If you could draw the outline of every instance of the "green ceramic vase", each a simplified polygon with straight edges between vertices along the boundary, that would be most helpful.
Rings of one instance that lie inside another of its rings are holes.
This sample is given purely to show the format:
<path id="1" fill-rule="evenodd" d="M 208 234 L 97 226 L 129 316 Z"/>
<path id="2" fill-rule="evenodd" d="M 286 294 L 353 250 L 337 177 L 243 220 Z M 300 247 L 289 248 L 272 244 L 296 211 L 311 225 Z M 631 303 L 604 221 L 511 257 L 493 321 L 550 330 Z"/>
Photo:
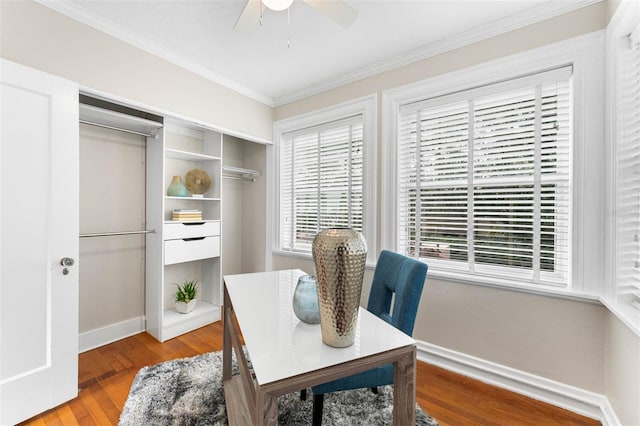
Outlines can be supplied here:
<path id="1" fill-rule="evenodd" d="M 173 176 L 172 181 L 168 187 L 167 192 L 167 196 L 186 197 L 190 195 L 186 187 L 182 181 L 181 176 Z"/>

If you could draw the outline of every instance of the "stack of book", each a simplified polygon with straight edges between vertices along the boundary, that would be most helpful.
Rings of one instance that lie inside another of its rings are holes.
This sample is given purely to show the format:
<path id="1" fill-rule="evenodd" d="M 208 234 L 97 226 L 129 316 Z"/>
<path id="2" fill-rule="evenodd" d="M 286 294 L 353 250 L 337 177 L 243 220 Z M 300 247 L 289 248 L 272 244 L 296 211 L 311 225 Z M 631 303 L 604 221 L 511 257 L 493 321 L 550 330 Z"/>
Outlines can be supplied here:
<path id="1" fill-rule="evenodd" d="M 172 220 L 177 221 L 202 221 L 202 214 L 201 210 L 191 209 L 174 209 L 172 212 Z"/>

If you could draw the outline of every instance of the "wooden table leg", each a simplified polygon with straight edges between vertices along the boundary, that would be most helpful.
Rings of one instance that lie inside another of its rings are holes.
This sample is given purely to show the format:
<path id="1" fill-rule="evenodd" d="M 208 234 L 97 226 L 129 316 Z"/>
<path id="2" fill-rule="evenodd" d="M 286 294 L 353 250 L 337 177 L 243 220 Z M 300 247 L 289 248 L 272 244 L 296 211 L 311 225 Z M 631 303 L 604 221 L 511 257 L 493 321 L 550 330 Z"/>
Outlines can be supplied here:
<path id="1" fill-rule="evenodd" d="M 397 360 L 394 364 L 394 398 L 393 425 L 415 425 L 415 404 L 416 382 L 416 349 L 414 345 L 411 351 Z"/>
<path id="2" fill-rule="evenodd" d="M 223 321 L 223 381 L 231 379 L 231 368 L 232 346 L 232 342 L 230 334 L 230 330 L 232 318 L 231 317 L 232 307 L 226 287 L 224 285 L 224 298 L 223 313 L 222 317 Z"/>
<path id="3" fill-rule="evenodd" d="M 278 425 L 278 398 L 259 390 L 256 394 L 256 414 L 257 424 L 267 426 Z"/>

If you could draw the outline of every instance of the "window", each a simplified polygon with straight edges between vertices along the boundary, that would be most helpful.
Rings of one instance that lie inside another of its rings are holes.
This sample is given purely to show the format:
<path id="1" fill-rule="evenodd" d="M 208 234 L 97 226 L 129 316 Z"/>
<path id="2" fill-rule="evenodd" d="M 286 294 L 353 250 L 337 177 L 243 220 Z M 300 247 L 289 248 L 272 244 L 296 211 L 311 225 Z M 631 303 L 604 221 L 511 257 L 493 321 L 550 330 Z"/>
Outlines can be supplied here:
<path id="1" fill-rule="evenodd" d="M 317 232 L 322 229 L 336 227 L 346 227 L 362 231 L 363 219 L 363 128 L 362 115 L 308 129 L 283 134 L 280 143 L 280 230 L 280 247 L 285 250 L 298 251 L 310 251 L 312 242 Z"/>
<path id="2" fill-rule="evenodd" d="M 276 250 L 284 253 L 310 255 L 312 242 L 317 232 L 323 229 L 334 227 L 346 227 L 353 228 L 363 233 L 373 255 L 375 241 L 373 231 L 375 220 L 374 176 L 375 118 L 375 96 L 370 98 L 298 118 L 276 123 L 278 174 L 277 238 Z"/>
<path id="3" fill-rule="evenodd" d="M 612 255 L 612 276 L 614 284 L 612 291 L 613 307 L 616 313 L 629 323 L 636 331 L 640 332 L 640 6 L 630 1 L 620 5 L 627 8 L 626 12 L 617 17 L 610 33 L 610 53 L 613 64 L 612 83 L 612 98 L 613 114 L 611 115 L 613 162 L 614 221 L 613 232 L 614 249 Z"/>
<path id="4" fill-rule="evenodd" d="M 399 252 L 422 259 L 440 269 L 478 276 L 508 277 L 525 283 L 567 287 L 570 272 L 571 162 L 572 119 L 571 114 L 571 66 L 530 76 L 403 105 L 398 111 L 397 232 L 396 246 Z"/>
<path id="5" fill-rule="evenodd" d="M 618 254 L 618 287 L 619 295 L 640 310 L 640 49 L 638 39 L 640 31 L 639 26 L 632 37 L 628 37 L 628 45 L 621 49 L 619 58 L 618 79 L 618 137 L 617 141 L 618 149 L 617 161 L 618 169 L 617 202 L 618 220 L 617 228 Z"/>

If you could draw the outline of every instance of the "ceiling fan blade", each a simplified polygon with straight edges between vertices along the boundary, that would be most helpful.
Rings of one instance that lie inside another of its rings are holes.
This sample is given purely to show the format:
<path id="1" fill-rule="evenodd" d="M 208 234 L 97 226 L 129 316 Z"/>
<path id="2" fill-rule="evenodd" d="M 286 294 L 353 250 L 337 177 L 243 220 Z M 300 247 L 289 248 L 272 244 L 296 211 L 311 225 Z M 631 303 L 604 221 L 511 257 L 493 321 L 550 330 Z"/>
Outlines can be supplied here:
<path id="1" fill-rule="evenodd" d="M 305 2 L 316 10 L 330 18 L 343 27 L 349 27 L 354 22 L 358 15 L 358 12 L 353 8 L 341 0 L 304 0 Z"/>
<path id="2" fill-rule="evenodd" d="M 248 32 L 255 29 L 260 19 L 261 11 L 261 0 L 248 0 L 243 10 L 235 24 L 233 29 L 240 31 Z"/>

